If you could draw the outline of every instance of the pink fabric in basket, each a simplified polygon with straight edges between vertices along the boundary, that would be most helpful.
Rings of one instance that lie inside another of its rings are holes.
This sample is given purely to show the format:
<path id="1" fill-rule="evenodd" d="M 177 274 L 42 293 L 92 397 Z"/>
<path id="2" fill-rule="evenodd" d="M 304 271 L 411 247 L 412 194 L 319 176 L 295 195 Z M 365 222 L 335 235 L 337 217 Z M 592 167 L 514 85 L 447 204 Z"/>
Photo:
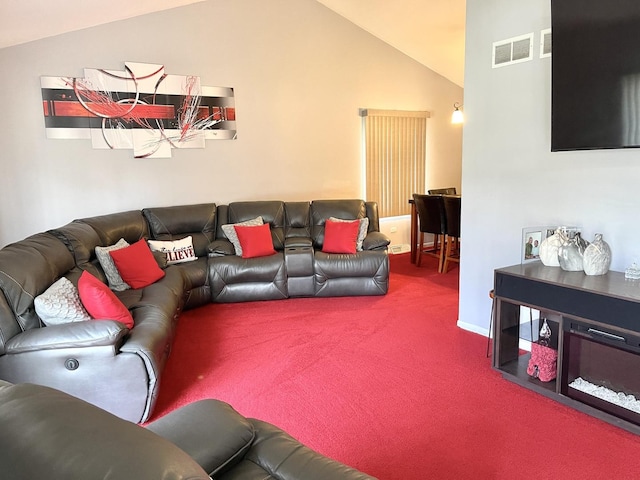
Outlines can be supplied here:
<path id="1" fill-rule="evenodd" d="M 527 371 L 528 375 L 538 379 L 543 382 L 548 382 L 556 378 L 557 372 L 557 351 L 547 346 L 542 345 L 538 343 L 532 343 L 531 356 L 528 365 Z"/>

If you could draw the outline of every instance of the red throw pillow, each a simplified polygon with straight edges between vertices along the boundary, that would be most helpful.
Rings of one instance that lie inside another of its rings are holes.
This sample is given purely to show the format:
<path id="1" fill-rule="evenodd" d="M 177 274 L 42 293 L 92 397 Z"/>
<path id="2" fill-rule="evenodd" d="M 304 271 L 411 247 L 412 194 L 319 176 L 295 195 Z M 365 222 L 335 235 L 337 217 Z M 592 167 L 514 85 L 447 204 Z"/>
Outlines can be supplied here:
<path id="1" fill-rule="evenodd" d="M 103 320 L 115 320 L 124 324 L 131 330 L 134 326 L 134 321 L 130 312 L 111 290 L 108 286 L 99 280 L 93 275 L 85 270 L 78 281 L 78 292 L 82 303 L 87 311 L 94 319 Z"/>
<path id="2" fill-rule="evenodd" d="M 164 277 L 165 273 L 158 265 L 144 238 L 127 247 L 109 252 L 112 257 L 118 271 L 123 280 L 134 289 L 145 287 Z"/>
<path id="3" fill-rule="evenodd" d="M 233 225 L 235 230 L 242 250 L 242 258 L 251 258 L 272 255 L 276 253 L 274 248 L 270 230 L 270 225 L 266 223 L 262 225 L 252 226 Z"/>
<path id="4" fill-rule="evenodd" d="M 359 220 L 349 221 L 335 221 L 327 220 L 325 223 L 324 238 L 322 251 L 326 253 L 339 253 L 356 254 L 356 249 L 359 227 Z"/>

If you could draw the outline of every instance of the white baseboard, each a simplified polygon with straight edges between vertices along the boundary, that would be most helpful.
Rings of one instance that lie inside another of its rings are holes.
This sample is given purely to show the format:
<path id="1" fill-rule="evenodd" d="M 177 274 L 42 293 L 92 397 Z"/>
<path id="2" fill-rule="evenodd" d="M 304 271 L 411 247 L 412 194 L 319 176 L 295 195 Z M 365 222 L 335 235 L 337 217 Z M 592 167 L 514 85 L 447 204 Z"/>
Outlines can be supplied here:
<path id="1" fill-rule="evenodd" d="M 476 325 L 463 322 L 457 320 L 457 326 L 462 329 L 468 331 L 487 337 L 489 334 L 489 330 L 486 328 L 480 327 Z M 526 351 L 531 351 L 531 342 L 527 340 L 520 338 L 519 341 L 519 348 Z"/>
<path id="2" fill-rule="evenodd" d="M 471 324 L 458 320 L 457 322 L 457 326 L 462 329 L 468 331 L 487 337 L 489 333 L 489 330 L 485 328 L 481 327 L 477 325 Z"/>
<path id="3" fill-rule="evenodd" d="M 410 244 L 393 244 L 389 245 L 389 252 L 394 254 L 405 253 L 406 253 L 411 251 Z M 426 248 L 433 247 L 433 242 L 428 243 L 426 242 L 423 244 L 423 248 Z"/>

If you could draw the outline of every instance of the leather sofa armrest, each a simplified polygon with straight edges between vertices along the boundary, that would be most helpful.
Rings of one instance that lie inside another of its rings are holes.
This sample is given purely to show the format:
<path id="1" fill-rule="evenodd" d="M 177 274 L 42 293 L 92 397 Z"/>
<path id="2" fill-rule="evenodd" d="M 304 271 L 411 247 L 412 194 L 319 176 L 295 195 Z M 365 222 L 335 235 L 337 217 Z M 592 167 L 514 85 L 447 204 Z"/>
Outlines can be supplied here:
<path id="1" fill-rule="evenodd" d="M 250 422 L 236 411 L 227 403 L 212 399 L 206 399 L 189 404 L 174 411 L 157 420 L 146 425 L 146 428 L 170 441 L 188 454 L 212 477 L 237 464 L 251 447 L 255 437 L 255 432 Z"/>
<path id="2" fill-rule="evenodd" d="M 375 478 L 337 461 L 331 459 L 307 447 L 276 426 L 257 419 L 249 419 L 256 432 L 256 439 L 251 449 L 246 455 L 245 460 L 257 465 L 270 475 L 263 478 L 303 479 L 308 480 L 375 480 Z M 242 478 L 231 475 L 233 479 Z"/>
<path id="3" fill-rule="evenodd" d="M 200 466 L 184 452 L 165 439 L 135 424 L 117 417 L 93 405 L 60 391 L 34 384 L 0 386 L 0 431 L 3 437 L 0 459 L 3 479 L 37 479 L 52 478 L 70 480 L 105 479 L 168 480 L 210 480 Z"/>
<path id="4" fill-rule="evenodd" d="M 284 248 L 307 247 L 312 247 L 312 239 L 308 237 L 289 237 L 285 239 Z"/>
<path id="5" fill-rule="evenodd" d="M 208 247 L 208 256 L 220 256 L 235 255 L 235 250 L 232 243 L 228 240 L 224 239 L 217 239 L 210 243 Z"/>
<path id="6" fill-rule="evenodd" d="M 375 230 L 374 232 L 369 232 L 363 241 L 363 250 L 385 250 L 390 243 L 390 239 L 384 234 Z"/>
<path id="7" fill-rule="evenodd" d="M 90 321 L 75 322 L 59 325 L 55 325 L 27 330 L 11 338 L 6 344 L 5 353 L 10 354 L 23 353 L 33 351 L 50 350 L 68 348 L 79 348 L 103 346 L 113 346 L 116 351 L 122 343 L 124 338 L 130 330 L 121 323 L 113 320 Z"/>

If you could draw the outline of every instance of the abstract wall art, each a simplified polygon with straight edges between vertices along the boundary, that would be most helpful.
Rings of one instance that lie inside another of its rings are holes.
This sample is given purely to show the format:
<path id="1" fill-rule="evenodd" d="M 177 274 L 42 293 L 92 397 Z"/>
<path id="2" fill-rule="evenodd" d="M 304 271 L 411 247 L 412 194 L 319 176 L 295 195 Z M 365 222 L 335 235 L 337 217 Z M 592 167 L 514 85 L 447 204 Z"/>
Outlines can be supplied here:
<path id="1" fill-rule="evenodd" d="M 124 70 L 84 69 L 84 78 L 41 76 L 41 84 L 46 134 L 50 139 L 90 139 L 95 149 L 132 149 L 136 158 L 169 158 L 173 148 L 204 148 L 206 139 L 236 139 L 236 120 L 233 88 L 201 86 L 199 76 L 167 74 L 163 65 L 126 62 Z"/>

